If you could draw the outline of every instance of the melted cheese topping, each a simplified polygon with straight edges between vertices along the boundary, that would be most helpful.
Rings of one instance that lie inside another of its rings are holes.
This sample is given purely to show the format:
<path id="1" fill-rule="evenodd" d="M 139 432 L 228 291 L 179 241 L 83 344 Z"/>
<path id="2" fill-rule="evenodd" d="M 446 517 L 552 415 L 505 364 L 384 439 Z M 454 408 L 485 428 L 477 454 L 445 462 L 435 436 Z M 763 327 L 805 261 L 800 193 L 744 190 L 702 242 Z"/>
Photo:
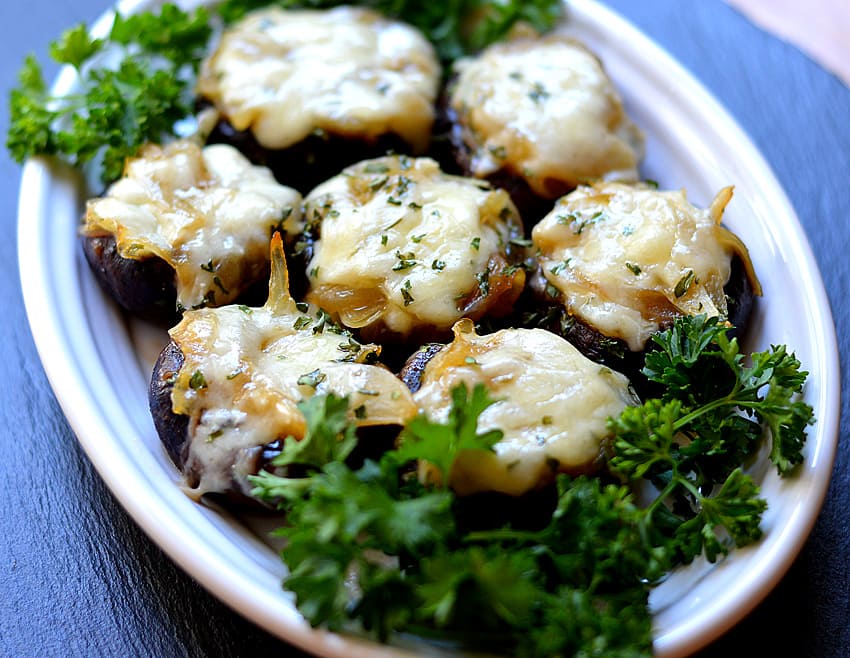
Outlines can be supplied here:
<path id="1" fill-rule="evenodd" d="M 532 235 L 544 279 L 534 282 L 538 287 L 553 286 L 568 311 L 607 336 L 624 340 L 632 351 L 642 350 L 649 336 L 678 315 L 704 314 L 726 318 L 727 309 L 724 288 L 729 279 L 733 255 L 741 257 L 748 270 L 756 295 L 760 293 L 746 248 L 736 236 L 720 224 L 724 208 L 732 196 L 732 187 L 720 191 L 709 209 L 699 209 L 688 202 L 683 191 L 658 191 L 645 186 L 630 186 L 613 183 L 582 187 L 558 201 L 553 211 L 534 228 Z"/>
<path id="2" fill-rule="evenodd" d="M 309 299 L 339 318 L 346 327 L 361 328 L 380 325 L 404 337 L 420 326 L 448 330 L 456 320 L 471 312 L 469 300 L 478 297 L 484 306 L 499 303 L 511 305 L 525 283 L 522 271 L 509 271 L 505 255 L 509 240 L 522 234 L 517 213 L 507 193 L 475 180 L 449 176 L 441 172 L 436 162 L 426 158 L 413 159 L 402 156 L 382 158 L 361 163 L 314 189 L 305 200 L 305 213 L 311 222 L 320 223 L 320 234 L 308 271 L 310 278 Z"/>
<path id="3" fill-rule="evenodd" d="M 281 149 L 296 144 L 318 129 L 348 137 L 374 140 L 387 133 L 395 133 L 420 153 L 427 148 L 434 116 L 433 105 L 442 73 L 431 44 L 414 28 L 365 9 L 342 7 L 326 11 L 285 11 L 274 8 L 254 12 L 224 34 L 217 50 L 204 64 L 198 85 L 198 93 L 210 99 L 237 130 L 251 130 L 259 143 L 266 148 Z"/>
<path id="4" fill-rule="evenodd" d="M 360 345 L 349 336 L 329 329 L 315 307 L 302 312 L 288 293 L 281 251 L 275 265 L 269 302 L 262 308 L 231 306 L 187 312 L 170 334 L 184 356 L 184 363 L 176 379 L 172 393 L 173 412 L 190 416 L 188 455 L 183 469 L 200 474 L 200 484 L 189 493 L 199 498 L 203 493 L 228 491 L 236 484 L 247 495 L 252 487 L 239 467 L 247 450 L 286 436 L 303 438 L 307 422 L 296 404 L 312 395 L 332 392 L 348 396 L 357 426 L 402 424 L 416 412 L 408 388 L 386 368 L 359 362 L 380 348 Z"/>
<path id="5" fill-rule="evenodd" d="M 523 178 L 537 195 L 554 199 L 582 182 L 595 178 L 636 180 L 638 164 L 643 152 L 643 137 L 624 112 L 620 98 L 596 57 L 580 44 L 563 36 L 553 35 L 536 39 L 523 39 L 491 46 L 476 58 L 461 60 L 456 64 L 457 78 L 449 103 L 458 117 L 464 142 L 471 151 L 471 174 L 484 178 L 503 168 Z"/>
<path id="6" fill-rule="evenodd" d="M 499 429 L 505 433 L 491 453 L 475 451 L 461 454 L 453 467 L 450 484 L 460 495 L 491 490 L 516 496 L 551 482 L 556 472 L 582 473 L 591 470 L 602 456 L 605 440 L 609 435 L 606 425 L 607 417 L 618 416 L 627 405 L 637 403 L 625 376 L 589 360 L 564 339 L 542 329 L 510 329 L 484 336 L 476 335 L 471 321 L 464 320 L 455 325 L 455 340 L 431 360 L 424 370 L 421 389 L 413 396 L 417 404 L 432 420 L 446 422 L 451 406 L 451 390 L 462 382 L 471 390 L 478 383 L 484 383 L 497 402 L 479 415 L 478 432 Z"/>
<path id="7" fill-rule="evenodd" d="M 301 231 L 300 194 L 277 183 L 267 168 L 254 166 L 235 149 L 224 145 L 208 146 L 202 149 L 190 141 L 177 141 L 163 148 L 153 145 L 146 146 L 138 157 L 127 161 L 123 178 L 111 186 L 105 196 L 88 202 L 83 230 L 86 235 L 112 234 L 115 238 L 118 252 L 123 258 L 136 259 L 159 257 L 176 269 L 177 305 L 188 308 L 226 303 L 236 298 L 245 288 L 267 272 L 270 234 L 276 228 L 294 236 Z"/>

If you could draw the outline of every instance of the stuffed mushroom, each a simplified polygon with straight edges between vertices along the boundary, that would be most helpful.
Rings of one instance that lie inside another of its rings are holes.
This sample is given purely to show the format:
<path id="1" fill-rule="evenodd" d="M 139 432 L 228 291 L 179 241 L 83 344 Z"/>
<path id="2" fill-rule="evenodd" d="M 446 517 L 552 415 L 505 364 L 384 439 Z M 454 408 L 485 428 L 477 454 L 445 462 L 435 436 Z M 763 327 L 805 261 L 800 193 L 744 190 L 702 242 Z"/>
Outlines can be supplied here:
<path id="1" fill-rule="evenodd" d="M 284 10 L 272 8 L 251 12 L 239 23 L 225 31 L 215 52 L 203 63 L 197 93 L 216 110 L 221 119 L 210 139 L 228 141 L 243 149 L 252 159 L 269 165 L 282 181 L 306 193 L 316 184 L 339 172 L 346 165 L 391 151 L 420 154 L 429 147 L 434 116 L 434 103 L 441 80 L 441 69 L 432 45 L 413 27 L 364 8 L 340 7 L 329 10 Z"/>
<path id="2" fill-rule="evenodd" d="M 350 415 L 359 428 L 396 428 L 417 412 L 407 387 L 386 368 L 372 363 L 381 350 L 376 345 L 361 345 L 347 333 L 336 328 L 319 309 L 295 301 L 290 295 L 281 240 L 276 237 L 272 243 L 272 273 L 269 300 L 262 308 L 236 305 L 187 312 L 180 323 L 170 331 L 171 344 L 163 351 L 152 376 L 150 391 L 151 408 L 162 443 L 183 474 L 186 492 L 197 500 L 208 493 L 240 501 L 250 501 L 252 487 L 249 478 L 263 468 L 274 471 L 271 459 L 286 447 L 286 438 L 303 439 L 308 423 L 298 404 L 316 394 L 331 393 L 348 398 Z"/>
<path id="3" fill-rule="evenodd" d="M 191 141 L 181 140 L 164 147 L 150 145 L 142 149 L 138 156 L 127 161 L 123 177 L 109 188 L 104 196 L 88 201 L 82 231 L 84 253 L 101 284 L 125 310 L 149 319 L 172 321 L 182 310 L 231 303 L 254 286 L 268 281 L 269 241 L 274 230 L 284 231 L 292 241 L 301 231 L 300 193 L 279 184 L 266 168 L 255 166 L 231 146 L 217 145 L 201 148 Z"/>
<path id="4" fill-rule="evenodd" d="M 625 113 L 620 97 L 596 56 L 580 43 L 562 35 L 553 34 L 534 38 L 524 37 L 491 46 L 478 55 L 458 61 L 447 98 L 446 111 L 452 126 L 450 134 L 457 162 L 468 175 L 486 179 L 510 191 L 526 222 L 530 227 L 549 209 L 554 201 L 580 184 L 596 179 L 638 180 L 638 164 L 643 156 L 643 135 Z"/>
<path id="5" fill-rule="evenodd" d="M 470 390 L 477 384 L 483 384 L 496 402 L 482 412 L 478 420 L 478 432 L 496 429 L 504 433 L 491 452 L 478 451 L 461 453 L 451 471 L 449 485 L 460 495 L 492 492 L 517 496 L 541 489 L 552 483 L 557 473 L 580 474 L 594 472 L 605 462 L 609 432 L 606 419 L 618 416 L 624 407 L 638 403 L 628 379 L 623 375 L 589 360 L 563 338 L 542 329 L 509 329 L 478 336 L 470 319 L 463 319 L 454 326 L 454 341 L 440 349 L 429 347 L 413 356 L 402 375 L 414 389 L 414 400 L 423 413 L 434 421 L 445 421 L 452 405 L 451 390 L 462 383 Z M 434 477 L 436 473 L 422 467 L 420 477 Z"/>
<path id="6" fill-rule="evenodd" d="M 708 209 L 701 209 L 688 202 L 684 191 L 660 191 L 649 185 L 599 183 L 581 187 L 558 201 L 553 210 L 534 229 L 531 236 L 538 269 L 531 282 L 539 317 L 546 315 L 546 309 L 560 311 L 550 315 L 558 320 L 548 327 L 566 336 L 590 355 L 616 365 L 625 357 L 642 354 L 653 334 L 670 326 L 677 316 L 703 314 L 721 319 L 742 330 L 745 326 L 755 296 L 762 293 L 746 248 L 739 238 L 721 223 L 724 210 L 733 195 L 731 186 L 720 191 Z"/>
<path id="7" fill-rule="evenodd" d="M 521 238 L 522 229 L 518 214 L 508 194 L 482 181 L 446 175 L 432 159 L 390 156 L 356 164 L 312 191 L 305 199 L 310 258 L 307 268 L 309 283 L 307 299 L 329 312 L 341 325 L 358 330 L 365 339 L 386 343 L 420 342 L 445 339 L 454 323 L 464 316 L 474 319 L 508 314 L 523 288 L 526 274 L 517 264 L 517 248 L 511 243 Z"/>

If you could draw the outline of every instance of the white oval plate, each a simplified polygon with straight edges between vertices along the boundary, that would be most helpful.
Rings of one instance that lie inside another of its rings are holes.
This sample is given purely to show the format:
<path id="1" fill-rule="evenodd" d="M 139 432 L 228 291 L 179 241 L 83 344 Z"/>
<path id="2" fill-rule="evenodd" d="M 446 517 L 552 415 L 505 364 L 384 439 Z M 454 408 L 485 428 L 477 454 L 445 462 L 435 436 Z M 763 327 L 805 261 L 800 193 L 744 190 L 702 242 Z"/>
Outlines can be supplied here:
<path id="1" fill-rule="evenodd" d="M 751 469 L 770 505 L 763 522 L 764 537 L 757 545 L 736 552 L 718 565 L 698 563 L 676 572 L 652 593 L 655 651 L 662 657 L 684 656 L 708 644 L 750 611 L 780 579 L 802 547 L 820 509 L 832 469 L 839 420 L 839 372 L 835 331 L 822 281 L 798 219 L 768 165 L 726 111 L 675 61 L 629 24 L 591 0 L 570 0 L 565 30 L 587 42 L 599 55 L 622 93 L 630 113 L 648 136 L 644 177 L 658 180 L 663 188 L 685 188 L 696 205 L 707 205 L 720 187 L 734 183 L 736 191 L 725 220 L 749 247 L 765 293 L 757 307 L 748 349 L 764 349 L 771 344 L 787 344 L 811 373 L 804 396 L 813 407 L 818 422 L 810 429 L 804 464 L 793 478 L 781 480 L 762 459 Z M 177 488 L 178 474 L 160 445 L 148 411 L 147 386 L 151 362 L 166 336 L 126 322 L 97 286 L 82 256 L 76 233 L 84 199 L 77 176 L 55 164 L 34 158 L 24 167 L 19 210 L 19 251 L 21 280 L 30 324 L 45 370 L 69 422 L 101 476 L 139 525 L 186 571 L 234 609 L 276 635 L 317 654 L 344 658 L 400 655 L 397 649 L 309 628 L 279 585 L 285 571 L 259 526 L 193 503 Z M 152 8 L 158 0 L 131 0 L 120 5 L 123 12 Z M 73 73 L 64 71 L 55 90 L 65 93 L 74 87 Z M 105 15 L 94 28 L 103 34 L 108 28 L 110 17 Z"/>

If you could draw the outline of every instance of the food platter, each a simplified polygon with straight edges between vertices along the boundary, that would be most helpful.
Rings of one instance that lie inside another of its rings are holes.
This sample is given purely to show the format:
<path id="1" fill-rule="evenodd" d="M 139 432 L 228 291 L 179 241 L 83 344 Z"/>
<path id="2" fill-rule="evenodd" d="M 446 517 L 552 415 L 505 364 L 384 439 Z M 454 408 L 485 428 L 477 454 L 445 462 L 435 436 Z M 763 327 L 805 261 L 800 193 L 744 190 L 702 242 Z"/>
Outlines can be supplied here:
<path id="1" fill-rule="evenodd" d="M 770 505 L 763 524 L 764 540 L 716 565 L 697 564 L 677 572 L 653 593 L 656 654 L 673 657 L 693 652 L 726 630 L 757 604 L 783 575 L 808 535 L 827 489 L 837 437 L 839 380 L 834 329 L 821 279 L 798 220 L 766 163 L 728 114 L 678 65 L 634 29 L 600 5 L 584 0 L 573 0 L 564 29 L 583 40 L 599 54 L 624 97 L 630 114 L 648 136 L 643 174 L 667 188 L 685 187 L 694 203 L 706 205 L 719 188 L 734 183 L 736 191 L 726 222 L 748 244 L 765 290 L 748 343 L 750 350 L 787 343 L 810 372 L 805 398 L 814 408 L 817 423 L 810 429 L 804 464 L 794 478 L 782 480 L 760 460 L 750 467 Z M 100 474 L 135 520 L 179 565 L 230 606 L 273 633 L 317 654 L 332 656 L 398 655 L 398 650 L 310 629 L 279 585 L 285 570 L 258 525 L 194 503 L 177 488 L 178 474 L 160 445 L 147 410 L 147 381 L 152 361 L 165 335 L 144 325 L 128 323 L 101 293 L 82 258 L 76 231 L 84 196 L 76 175 L 54 164 L 34 159 L 25 168 L 21 193 L 19 240 L 21 278 L 28 316 L 44 367 L 68 420 Z M 57 83 L 57 91 L 70 91 L 74 76 L 65 71 Z M 152 7 L 154 2 L 123 3 L 122 12 Z M 106 29 L 106 17 L 94 29 Z"/>

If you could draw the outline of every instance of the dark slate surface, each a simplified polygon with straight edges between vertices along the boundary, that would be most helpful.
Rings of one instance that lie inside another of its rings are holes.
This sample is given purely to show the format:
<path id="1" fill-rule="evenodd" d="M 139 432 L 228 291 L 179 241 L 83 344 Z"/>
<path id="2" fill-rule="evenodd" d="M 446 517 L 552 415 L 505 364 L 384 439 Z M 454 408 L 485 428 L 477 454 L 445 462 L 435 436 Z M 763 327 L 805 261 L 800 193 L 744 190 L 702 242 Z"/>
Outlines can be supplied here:
<path id="1" fill-rule="evenodd" d="M 4 433 L 0 479 L 0 656 L 147 656 L 266 655 L 303 655 L 250 624 L 213 598 L 175 566 L 144 534 L 117 504 L 77 444 L 46 381 L 25 319 L 16 265 L 15 233 L 19 170 L 4 153 L 0 157 L 4 240 L 0 241 L 0 261 L 8 267 L 0 282 L 0 385 Z M 787 191 L 805 227 L 827 284 L 841 344 L 843 371 L 847 373 L 850 283 L 847 250 L 850 228 L 850 89 L 791 47 L 757 29 L 719 0 L 607 1 L 665 47 L 719 98 L 759 146 Z M 783 581 L 747 619 L 699 655 L 703 656 L 779 655 L 839 658 L 850 654 L 850 465 L 848 461 L 848 414 L 845 400 L 834 474 L 823 511 L 805 548 Z M 93 19 L 105 6 L 104 0 L 4 0 L 0 5 L 2 91 L 6 97 L 23 56 L 32 50 L 44 57 L 48 40 L 76 21 Z M 0 112 L 0 132 L 7 132 L 8 111 Z"/>

